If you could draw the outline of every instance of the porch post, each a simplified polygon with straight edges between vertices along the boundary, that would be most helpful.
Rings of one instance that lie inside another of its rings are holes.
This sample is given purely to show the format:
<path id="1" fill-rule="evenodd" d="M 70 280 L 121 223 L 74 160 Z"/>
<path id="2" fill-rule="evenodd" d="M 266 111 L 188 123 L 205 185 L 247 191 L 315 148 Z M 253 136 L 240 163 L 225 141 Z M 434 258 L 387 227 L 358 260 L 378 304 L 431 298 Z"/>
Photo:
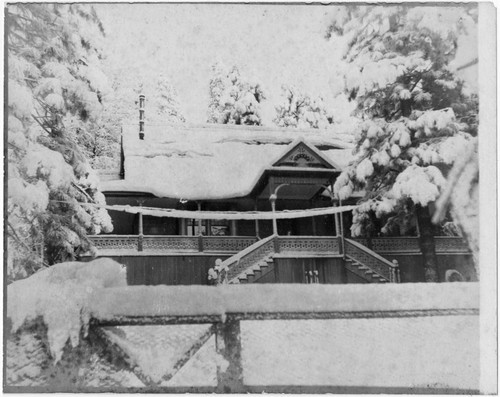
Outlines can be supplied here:
<path id="1" fill-rule="evenodd" d="M 339 213 L 335 213 L 334 215 L 335 227 L 335 235 L 338 236 L 340 235 L 340 224 Z M 333 201 L 333 206 L 336 207 L 340 206 L 337 204 L 339 203 L 334 202 Z"/>
<path id="2" fill-rule="evenodd" d="M 260 239 L 259 234 L 259 224 L 258 219 L 255 219 L 255 231 L 257 239 Z M 254 206 L 254 210 L 257 212 L 258 211 L 257 200 L 256 198 Z"/>
<path id="3" fill-rule="evenodd" d="M 340 225 L 341 239 L 341 243 L 342 253 L 344 256 L 345 259 L 345 249 L 344 232 L 343 217 L 343 213 L 340 213 Z M 340 199 L 339 198 L 338 204 L 339 202 L 339 206 L 342 206 L 342 203 Z"/>
<path id="4" fill-rule="evenodd" d="M 185 218 L 181 218 L 180 221 L 180 234 L 182 235 L 186 235 L 187 233 L 186 220 Z"/>
<path id="5" fill-rule="evenodd" d="M 139 234 L 138 239 L 138 251 L 143 251 L 143 214 L 141 209 L 138 213 L 138 230 Z M 142 202 L 140 202 L 138 207 L 142 207 Z"/>
<path id="6" fill-rule="evenodd" d="M 269 199 L 271 203 L 272 210 L 273 216 L 272 222 L 273 226 L 273 233 L 274 235 L 278 235 L 277 222 L 275 212 L 275 207 L 277 196 L 276 194 L 271 194 Z"/>
<path id="7" fill-rule="evenodd" d="M 231 235 L 233 236 L 237 236 L 237 225 L 236 220 L 232 219 L 234 220 L 231 220 Z"/>
<path id="8" fill-rule="evenodd" d="M 201 219 L 197 219 L 198 229 L 198 235 L 202 235 L 202 221 Z M 199 202 L 197 203 L 198 209 L 198 211 L 202 212 L 201 211 L 201 202 Z"/>
<path id="9" fill-rule="evenodd" d="M 317 235 L 316 228 L 316 224 L 315 217 L 313 216 L 311 217 L 312 225 L 312 233 L 315 237 Z M 312 210 L 313 206 L 313 200 L 310 200 L 310 207 Z"/>
<path id="10" fill-rule="evenodd" d="M 203 246 L 202 227 L 202 219 L 198 219 L 197 221 L 198 227 L 198 251 L 201 252 L 203 251 Z M 201 202 L 197 202 L 198 210 L 199 211 L 201 212 Z"/>

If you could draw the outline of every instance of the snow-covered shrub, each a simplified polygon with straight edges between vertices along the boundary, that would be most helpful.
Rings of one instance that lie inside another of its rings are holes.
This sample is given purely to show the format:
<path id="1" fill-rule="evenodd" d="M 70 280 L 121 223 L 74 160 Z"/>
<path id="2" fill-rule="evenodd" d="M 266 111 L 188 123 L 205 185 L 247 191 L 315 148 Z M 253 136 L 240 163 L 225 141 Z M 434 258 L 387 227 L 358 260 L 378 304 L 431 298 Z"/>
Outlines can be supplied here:
<path id="1" fill-rule="evenodd" d="M 99 289 L 126 286 L 126 276 L 124 266 L 110 259 L 97 259 L 89 263 L 81 262 L 70 262 L 60 263 L 40 271 L 25 279 L 14 282 L 7 287 L 7 316 L 12 322 L 12 331 L 15 332 L 28 321 L 41 317 L 46 325 L 49 346 L 53 359 L 57 362 L 61 357 L 64 348 L 69 339 L 73 347 L 78 346 L 81 332 L 86 330 L 92 309 L 88 304 L 92 295 Z"/>

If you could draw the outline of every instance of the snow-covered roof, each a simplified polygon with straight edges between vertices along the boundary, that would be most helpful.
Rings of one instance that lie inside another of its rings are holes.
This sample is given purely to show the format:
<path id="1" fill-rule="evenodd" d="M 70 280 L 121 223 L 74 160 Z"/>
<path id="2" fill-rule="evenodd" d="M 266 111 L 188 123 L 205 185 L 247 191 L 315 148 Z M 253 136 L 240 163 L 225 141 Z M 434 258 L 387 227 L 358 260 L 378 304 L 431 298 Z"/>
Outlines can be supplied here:
<path id="1" fill-rule="evenodd" d="M 352 158 L 352 135 L 341 133 L 331 129 L 319 130 L 307 130 L 212 124 L 194 126 L 183 124 L 155 126 L 146 124 L 144 141 L 139 139 L 138 124 L 123 126 L 123 142 L 125 179 L 119 180 L 103 181 L 101 187 L 104 192 L 144 192 L 153 194 L 159 197 L 194 200 L 201 199 L 218 199 L 240 197 L 248 195 L 264 171 L 269 168 L 299 142 L 303 142 L 328 161 L 336 168 L 346 166 Z"/>

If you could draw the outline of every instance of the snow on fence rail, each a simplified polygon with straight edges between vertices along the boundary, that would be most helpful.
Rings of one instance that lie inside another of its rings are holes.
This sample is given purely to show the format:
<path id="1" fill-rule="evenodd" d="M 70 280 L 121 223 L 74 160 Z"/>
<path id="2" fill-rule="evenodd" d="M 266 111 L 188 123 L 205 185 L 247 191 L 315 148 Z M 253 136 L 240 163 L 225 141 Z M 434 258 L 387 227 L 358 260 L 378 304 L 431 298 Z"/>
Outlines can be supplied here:
<path id="1" fill-rule="evenodd" d="M 91 300 L 92 316 L 95 322 L 102 324 L 130 322 L 158 323 L 159 318 L 216 316 L 222 319 L 229 314 L 251 317 L 255 315 L 280 316 L 286 314 L 292 317 L 306 313 L 312 317 L 318 316 L 386 317 L 395 315 L 402 316 L 426 313 L 445 312 L 449 314 L 460 313 L 478 314 L 479 300 L 479 288 L 477 283 L 408 284 L 389 284 L 383 285 L 371 284 L 321 285 L 300 284 L 296 285 L 278 284 L 267 285 L 263 284 L 207 286 L 162 286 L 150 287 L 146 286 L 120 287 L 96 291 Z"/>

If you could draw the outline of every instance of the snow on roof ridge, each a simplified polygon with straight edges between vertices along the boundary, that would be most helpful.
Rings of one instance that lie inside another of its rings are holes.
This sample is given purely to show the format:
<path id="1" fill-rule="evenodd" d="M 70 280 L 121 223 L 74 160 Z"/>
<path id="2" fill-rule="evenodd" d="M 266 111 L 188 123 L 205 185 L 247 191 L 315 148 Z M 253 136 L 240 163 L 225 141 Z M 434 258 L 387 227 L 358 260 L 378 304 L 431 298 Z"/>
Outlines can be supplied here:
<path id="1" fill-rule="evenodd" d="M 151 124 L 146 123 L 145 127 L 163 127 L 187 130 L 219 129 L 226 130 L 235 130 L 260 132 L 275 131 L 290 132 L 294 134 L 300 133 L 313 134 L 319 134 L 324 131 L 332 131 L 333 129 L 298 128 L 293 128 L 273 126 L 242 125 L 232 124 L 204 123 L 164 123 L 160 124 L 150 123 Z M 138 126 L 138 123 L 122 123 L 123 126 Z M 341 135 L 347 135 L 346 133 Z"/>

